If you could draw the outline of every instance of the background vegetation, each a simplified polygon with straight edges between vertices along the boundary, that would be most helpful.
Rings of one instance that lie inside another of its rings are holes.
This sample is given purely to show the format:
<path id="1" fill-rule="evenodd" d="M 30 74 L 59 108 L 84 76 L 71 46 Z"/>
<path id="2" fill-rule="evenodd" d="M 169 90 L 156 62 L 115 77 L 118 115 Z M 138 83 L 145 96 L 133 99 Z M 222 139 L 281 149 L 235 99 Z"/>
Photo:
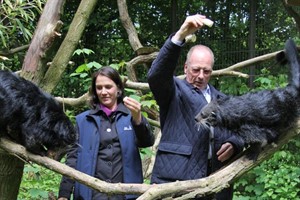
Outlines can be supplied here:
<path id="1" fill-rule="evenodd" d="M 224 68 L 252 57 L 281 50 L 286 39 L 292 37 L 299 43 L 299 33 L 293 20 L 287 13 L 283 6 L 281 1 L 266 0 L 262 1 L 253 1 L 256 5 L 251 5 L 250 1 L 235 1 L 231 0 L 211 2 L 207 1 L 172 1 L 164 3 L 158 0 L 151 0 L 138 2 L 131 0 L 127 1 L 130 16 L 138 32 L 141 43 L 145 46 L 160 48 L 168 36 L 177 29 L 188 14 L 201 13 L 214 20 L 214 27 L 210 29 L 205 29 L 197 34 L 197 42 L 209 45 L 214 50 L 216 58 L 216 69 Z M 53 92 L 54 96 L 78 97 L 87 92 L 91 73 L 98 68 L 104 65 L 112 65 L 124 76 L 128 75 L 125 68 L 125 63 L 136 56 L 129 43 L 127 34 L 121 24 L 116 1 L 104 0 L 98 3 L 91 17 L 80 42 L 72 58 L 73 65 L 70 65 L 64 73 L 64 77 Z M 300 199 L 300 153 L 299 155 L 300 141 L 298 137 L 286 145 L 271 158 L 246 174 L 235 185 L 235 199 L 243 200 L 252 199 Z M 0 69 L 21 70 L 25 54 L 32 37 L 44 4 L 47 0 L 5 0 L 0 2 L 0 56 L 4 56 L 0 62 Z M 212 83 L 223 92 L 227 94 L 239 95 L 252 90 L 271 89 L 284 86 L 287 82 L 286 69 L 279 66 L 276 61 L 262 63 L 242 70 L 246 73 L 249 73 L 253 82 L 246 79 L 227 76 L 213 78 Z M 38 166 L 27 164 L 24 170 L 23 179 L 19 193 L 19 199 L 48 199 L 49 192 L 56 197 L 61 176 Z M 63 24 L 62 35 L 66 34 L 71 21 L 79 4 L 78 0 L 70 0 L 66 2 L 62 18 Z M 157 108 L 150 92 L 138 93 L 134 90 L 127 90 L 127 94 L 139 99 L 145 107 Z M 255 7 L 255 37 L 251 36 L 255 46 L 255 52 L 250 52 L 250 27 L 251 21 L 250 10 Z M 146 74 L 149 66 L 140 66 L 137 70 L 137 79 L 142 82 L 146 82 Z M 68 108 L 67 113 L 72 118 L 87 107 Z M 185 59 L 182 55 L 178 69 L 178 74 L 182 73 L 182 64 Z M 189 43 L 182 53 L 184 55 L 189 48 Z M 150 154 L 149 151 L 142 151 L 146 154 Z"/>

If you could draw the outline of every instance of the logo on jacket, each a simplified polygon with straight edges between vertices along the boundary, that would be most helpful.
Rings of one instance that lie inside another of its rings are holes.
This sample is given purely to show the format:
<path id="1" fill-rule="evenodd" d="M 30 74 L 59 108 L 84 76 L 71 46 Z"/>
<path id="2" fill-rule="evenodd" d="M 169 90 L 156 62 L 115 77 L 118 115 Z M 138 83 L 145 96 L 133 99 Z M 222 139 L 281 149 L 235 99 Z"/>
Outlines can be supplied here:
<path id="1" fill-rule="evenodd" d="M 127 128 L 125 125 L 124 130 L 124 131 L 127 130 L 132 130 L 132 127 L 129 125 Z"/>

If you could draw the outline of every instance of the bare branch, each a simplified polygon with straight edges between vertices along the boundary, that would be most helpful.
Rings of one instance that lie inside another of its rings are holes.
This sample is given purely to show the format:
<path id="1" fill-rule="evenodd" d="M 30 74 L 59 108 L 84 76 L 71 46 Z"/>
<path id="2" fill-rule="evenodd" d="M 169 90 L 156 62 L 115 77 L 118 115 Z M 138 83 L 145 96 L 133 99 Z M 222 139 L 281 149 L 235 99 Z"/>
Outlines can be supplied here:
<path id="1" fill-rule="evenodd" d="M 250 59 L 240 62 L 231 66 L 225 69 L 230 70 L 235 70 L 245 67 L 255 64 L 265 61 L 269 60 L 274 59 L 279 52 L 280 52 L 282 51 L 278 51 L 271 53 L 260 56 Z"/>
<path id="2" fill-rule="evenodd" d="M 1 138 L 0 143 L 0 147 L 4 150 L 8 152 L 9 154 L 14 155 L 27 161 L 31 161 L 44 167 L 63 175 L 71 178 L 92 188 L 99 191 L 99 192 L 103 192 L 109 194 L 141 194 L 147 190 L 151 186 L 143 184 L 114 184 L 105 182 L 78 171 L 66 165 L 56 161 L 47 157 L 42 157 L 38 155 L 33 154 L 27 151 L 24 146 L 15 143 L 8 140 L 4 138 Z"/>
<path id="3" fill-rule="evenodd" d="M 31 161 L 63 175 L 71 178 L 98 191 L 110 194 L 143 194 L 137 199 L 141 200 L 162 199 L 172 197 L 175 199 L 182 199 L 193 198 L 196 196 L 204 196 L 209 194 L 216 193 L 225 188 L 231 183 L 238 179 L 242 175 L 268 158 L 291 139 L 299 133 L 300 120 L 298 122 L 297 127 L 293 128 L 280 138 L 277 145 L 268 145 L 259 156 L 256 162 L 248 160 L 245 156 L 247 149 L 240 158 L 234 161 L 224 168 L 205 178 L 194 180 L 184 181 L 180 181 L 169 183 L 153 185 L 139 184 L 120 184 L 122 183 L 114 184 L 105 182 L 85 174 L 51 159 L 47 157 L 43 157 L 27 152 L 25 148 L 6 139 L 1 138 L 0 143 L 0 147 L 11 154 L 23 159 L 27 161 Z"/>
<path id="4" fill-rule="evenodd" d="M 221 191 L 223 189 L 228 187 L 230 183 L 232 183 L 248 171 L 258 165 L 263 161 L 269 158 L 278 150 L 292 138 L 296 136 L 299 132 L 300 121 L 298 121 L 297 127 L 294 128 L 287 132 L 287 134 L 282 136 L 281 137 L 276 145 L 272 144 L 265 147 L 264 151 L 260 154 L 256 162 L 247 159 L 245 155 L 249 150 L 244 151 L 241 157 L 228 165 L 222 169 L 209 176 L 205 178 L 195 180 L 185 181 L 178 181 L 176 182 L 157 185 L 156 187 L 151 187 L 148 191 L 138 198 L 138 200 L 159 199 L 165 198 L 178 195 L 178 197 L 172 199 L 193 199 L 196 195 L 200 196 L 204 196 Z"/>
<path id="5" fill-rule="evenodd" d="M 129 38 L 129 42 L 134 51 L 135 51 L 141 47 L 142 47 L 142 45 L 139 40 L 137 32 L 134 26 L 128 13 L 128 10 L 126 0 L 117 0 L 119 13 L 121 22 L 127 33 Z"/>
<path id="6" fill-rule="evenodd" d="M 0 55 L 4 56 L 8 56 L 21 51 L 26 50 L 28 49 L 29 45 L 29 44 L 25 45 L 22 46 L 18 47 L 17 47 L 13 49 L 11 49 L 7 51 L 0 51 Z"/>
<path id="7" fill-rule="evenodd" d="M 148 63 L 150 63 L 157 57 L 158 53 L 159 52 L 154 52 L 150 54 L 140 55 L 136 57 L 130 61 L 125 64 L 132 66 L 135 66 L 139 64 Z"/>
<path id="8" fill-rule="evenodd" d="M 125 85 L 125 87 L 132 89 L 141 90 L 145 91 L 150 90 L 148 83 L 135 82 L 128 80 L 126 80 Z"/>
<path id="9" fill-rule="evenodd" d="M 86 93 L 80 97 L 76 98 L 69 98 L 59 97 L 55 97 L 56 100 L 62 104 L 68 106 L 76 107 L 81 106 L 87 105 L 86 102 L 87 104 L 88 97 L 88 93 Z M 160 123 L 158 121 L 147 118 L 147 119 L 151 125 L 156 127 L 160 127 Z"/>
<path id="10" fill-rule="evenodd" d="M 61 103 L 69 106 L 76 107 L 86 104 L 88 96 L 88 93 L 85 93 L 85 94 L 77 98 L 69 98 L 59 97 L 55 97 L 56 100 Z"/>

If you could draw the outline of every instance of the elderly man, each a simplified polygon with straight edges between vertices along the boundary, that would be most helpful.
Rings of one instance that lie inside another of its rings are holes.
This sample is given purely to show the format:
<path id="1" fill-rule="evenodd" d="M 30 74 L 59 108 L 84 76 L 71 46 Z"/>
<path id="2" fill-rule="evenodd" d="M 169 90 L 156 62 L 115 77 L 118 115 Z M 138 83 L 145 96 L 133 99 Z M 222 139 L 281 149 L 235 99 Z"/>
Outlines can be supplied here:
<path id="1" fill-rule="evenodd" d="M 244 143 L 227 130 L 215 127 L 213 137 L 209 131 L 202 129 L 196 125 L 194 118 L 205 105 L 212 100 L 224 95 L 208 83 L 210 79 L 214 63 L 214 56 L 209 47 L 202 45 L 197 45 L 191 48 L 187 55 L 186 61 L 184 65 L 185 79 L 181 80 L 175 77 L 174 74 L 179 56 L 182 48 L 185 42 L 185 37 L 195 32 L 204 26 L 205 16 L 197 14 L 198 15 L 188 16 L 178 31 L 169 37 L 160 51 L 159 54 L 153 63 L 148 73 L 148 82 L 156 100 L 160 108 L 160 116 L 162 135 L 157 154 L 151 180 L 152 183 L 161 183 L 172 182 L 178 180 L 189 180 L 202 178 L 219 169 L 227 163 L 229 159 L 238 153 L 243 149 Z M 222 191 L 213 197 L 207 197 L 206 199 L 216 198 L 217 199 L 232 199 L 233 191 L 231 187 Z"/>

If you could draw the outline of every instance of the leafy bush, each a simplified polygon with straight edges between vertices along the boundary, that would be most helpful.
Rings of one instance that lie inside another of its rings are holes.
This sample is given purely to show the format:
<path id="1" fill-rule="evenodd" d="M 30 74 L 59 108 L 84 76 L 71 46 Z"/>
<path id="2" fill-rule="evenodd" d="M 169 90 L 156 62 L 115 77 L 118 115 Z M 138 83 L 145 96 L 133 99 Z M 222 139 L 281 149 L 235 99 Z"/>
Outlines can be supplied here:
<path id="1" fill-rule="evenodd" d="M 271 159 L 264 162 L 243 176 L 240 180 L 235 183 L 235 195 L 234 200 L 254 199 L 265 200 L 270 200 L 274 199 L 287 200 L 293 199 L 294 200 L 300 199 L 300 180 L 299 173 L 300 175 L 299 158 L 300 158 L 299 154 L 295 154 L 290 147 L 293 146 L 300 148 L 300 142 L 294 139 L 281 150 L 275 153 Z M 298 140 L 300 139 L 298 135 Z"/>
<path id="2" fill-rule="evenodd" d="M 25 166 L 22 180 L 18 196 L 18 200 L 47 200 L 48 198 L 48 193 L 52 193 L 56 196 L 58 192 L 60 180 L 61 180 L 61 175 L 54 172 L 38 165 L 36 164 L 26 164 Z"/>

